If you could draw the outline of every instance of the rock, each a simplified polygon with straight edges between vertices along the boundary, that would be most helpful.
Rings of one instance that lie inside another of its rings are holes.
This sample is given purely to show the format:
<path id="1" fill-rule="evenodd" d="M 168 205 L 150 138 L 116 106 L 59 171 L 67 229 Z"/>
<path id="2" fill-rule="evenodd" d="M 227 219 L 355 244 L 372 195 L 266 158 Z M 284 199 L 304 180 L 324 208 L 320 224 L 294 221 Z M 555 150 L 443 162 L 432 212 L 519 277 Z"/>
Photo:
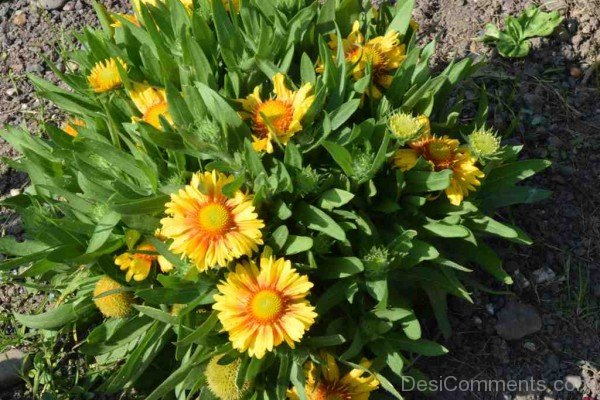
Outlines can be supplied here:
<path id="1" fill-rule="evenodd" d="M 581 377 L 576 375 L 567 375 L 564 380 L 565 382 L 565 388 L 570 391 L 574 390 L 578 390 L 582 387 L 583 382 Z"/>
<path id="2" fill-rule="evenodd" d="M 518 288 L 522 290 L 525 289 L 531 285 L 528 279 L 521 273 L 519 269 L 518 269 L 514 271 L 514 280 Z"/>
<path id="3" fill-rule="evenodd" d="M 15 88 L 10 88 L 5 92 L 8 97 L 13 97 L 16 93 L 17 95 L 17 89 Z"/>
<path id="4" fill-rule="evenodd" d="M 66 0 L 39 0 L 39 3 L 44 9 L 49 10 L 56 10 L 61 8 L 65 4 Z"/>
<path id="5" fill-rule="evenodd" d="M 532 352 L 535 352 L 537 349 L 534 343 L 532 342 L 526 342 L 523 344 L 523 348 Z"/>
<path id="6" fill-rule="evenodd" d="M 536 284 L 540 284 L 544 283 L 549 282 L 555 279 L 556 275 L 554 271 L 551 269 L 547 267 L 543 267 L 539 269 L 534 271 L 533 270 L 532 276 L 533 280 Z"/>
<path id="7" fill-rule="evenodd" d="M 21 190 L 16 188 L 14 188 L 10 190 L 10 196 L 12 197 L 17 196 L 21 194 Z"/>
<path id="8" fill-rule="evenodd" d="M 14 25 L 19 26 L 24 26 L 27 21 L 26 15 L 25 12 L 21 11 L 17 13 L 16 14 L 12 21 Z"/>
<path id="9" fill-rule="evenodd" d="M 542 321 L 540 315 L 536 309 L 531 305 L 514 302 L 509 302 L 498 314 L 498 321 L 495 327 L 497 332 L 503 339 L 510 340 L 514 340 L 519 339 L 536 332 L 540 330 L 542 326 Z"/>
<path id="10" fill-rule="evenodd" d="M 7 388 L 16 384 L 21 380 L 19 375 L 24 359 L 24 353 L 16 349 L 12 349 L 0 355 L 0 388 Z"/>
<path id="11" fill-rule="evenodd" d="M 570 68 L 570 75 L 575 78 L 579 78 L 583 75 L 583 71 L 578 67 L 574 66 Z"/>

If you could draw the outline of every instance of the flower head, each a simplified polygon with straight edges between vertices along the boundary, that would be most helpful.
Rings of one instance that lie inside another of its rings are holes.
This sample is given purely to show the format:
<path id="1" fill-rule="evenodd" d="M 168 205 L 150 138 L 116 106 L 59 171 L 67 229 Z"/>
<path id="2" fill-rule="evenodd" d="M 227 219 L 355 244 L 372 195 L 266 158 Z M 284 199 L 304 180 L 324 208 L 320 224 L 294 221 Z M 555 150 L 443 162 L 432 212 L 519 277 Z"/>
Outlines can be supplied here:
<path id="1" fill-rule="evenodd" d="M 267 100 L 263 101 L 260 95 L 260 86 L 256 87 L 253 92 L 245 99 L 240 100 L 244 111 L 240 113 L 244 119 L 250 119 L 252 123 L 253 140 L 253 146 L 256 151 L 265 151 L 271 154 L 274 150 L 272 142 L 276 140 L 285 145 L 295 134 L 303 129 L 302 120 L 316 98 L 312 93 L 313 89 L 312 84 L 308 83 L 303 86 L 296 92 L 286 88 L 284 74 L 278 73 L 273 77 L 274 89 L 274 96 Z"/>
<path id="2" fill-rule="evenodd" d="M 265 225 L 259 218 L 252 203 L 252 197 L 239 190 L 230 198 L 222 192 L 223 187 L 234 180 L 234 176 L 227 176 L 214 170 L 211 172 L 197 173 L 193 175 L 190 185 L 171 195 L 171 201 L 165 205 L 167 217 L 161 220 L 161 232 L 166 238 L 173 239 L 170 249 L 177 254 L 182 254 L 190 258 L 201 272 L 212 267 L 226 266 L 230 262 L 244 255 L 249 255 L 258 250 L 258 245 L 263 243 L 261 230 Z"/>
<path id="3" fill-rule="evenodd" d="M 126 318 L 130 314 L 134 300 L 131 293 L 125 291 L 107 295 L 100 297 L 103 293 L 123 288 L 123 286 L 105 274 L 98 281 L 95 286 L 93 294 L 94 296 L 94 302 L 102 314 L 106 317 Z"/>
<path id="4" fill-rule="evenodd" d="M 270 248 L 266 247 L 260 258 L 260 266 L 253 261 L 247 261 L 237 264 L 235 271 L 228 274 L 225 281 L 218 285 L 219 294 L 214 296 L 215 303 L 212 308 L 218 311 L 218 316 L 234 348 L 241 352 L 248 351 L 249 355 L 260 359 L 268 352 L 285 341 L 290 347 L 294 348 L 294 343 L 299 341 L 314 322 L 317 315 L 306 298 L 313 285 L 305 275 L 301 275 L 291 266 L 291 262 L 282 258 L 275 259 Z"/>
<path id="5" fill-rule="evenodd" d="M 117 65 L 117 61 L 122 66 L 123 70 L 126 70 L 127 66 L 124 61 L 119 58 L 111 58 L 97 63 L 96 63 L 92 69 L 88 77 L 88 82 L 90 86 L 96 93 L 100 93 L 110 91 L 119 87 L 123 84 Z"/>
<path id="6" fill-rule="evenodd" d="M 333 356 L 327 353 L 323 353 L 323 357 L 326 362 L 320 367 L 316 366 L 312 361 L 307 362 L 305 367 L 306 371 L 306 384 L 305 389 L 308 400 L 365 400 L 369 399 L 370 393 L 378 389 L 379 383 L 375 376 L 362 369 L 353 369 L 342 377 L 338 366 Z M 295 400 L 300 400 L 295 389 L 288 391 L 288 398 Z M 370 361 L 363 359 L 359 365 L 367 370 L 371 365 Z"/>
<path id="7" fill-rule="evenodd" d="M 204 373 L 209 388 L 212 393 L 221 400 L 240 400 L 248 389 L 250 385 L 249 382 L 245 382 L 241 389 L 239 388 L 236 383 L 241 363 L 241 359 L 237 359 L 226 365 L 220 365 L 219 362 L 222 359 L 223 355 L 219 355 L 211 358 Z"/>
<path id="8" fill-rule="evenodd" d="M 483 178 L 484 174 L 475 164 L 476 159 L 472 157 L 468 149 L 459 146 L 459 141 L 445 136 L 439 137 L 427 135 L 418 140 L 409 143 L 410 149 L 403 149 L 397 150 L 393 157 L 394 164 L 402 170 L 406 171 L 414 167 L 420 157 L 422 157 L 433 166 L 436 171 L 448 169 L 452 169 L 452 175 L 450 186 L 444 190 L 452 204 L 459 205 L 462 201 L 468 195 L 470 191 L 475 191 L 480 184 L 479 178 Z"/>
<path id="9" fill-rule="evenodd" d="M 420 137 L 421 136 L 430 134 L 430 128 L 429 119 L 427 116 L 421 115 L 417 117 L 401 112 L 397 112 L 388 117 L 388 127 L 394 137 L 402 144 Z"/>
<path id="10" fill-rule="evenodd" d="M 136 26 L 139 27 L 141 26 L 139 21 L 135 15 L 133 14 L 117 13 L 110 16 L 113 22 L 110 26 L 114 28 L 118 28 L 122 27 L 122 23 L 120 19 L 115 17 L 118 16 L 130 22 Z"/>
<path id="11" fill-rule="evenodd" d="M 484 159 L 492 157 L 497 153 L 500 148 L 500 138 L 491 130 L 482 129 L 474 132 L 469 135 L 468 138 L 469 147 L 472 153 L 479 159 Z"/>
<path id="12" fill-rule="evenodd" d="M 391 84 L 393 77 L 392 71 L 398 68 L 405 59 L 405 44 L 400 44 L 399 35 L 395 30 L 390 30 L 383 36 L 378 36 L 367 41 L 360 30 L 360 23 L 355 20 L 351 32 L 346 39 L 342 39 L 343 50 L 345 59 L 349 64 L 353 66 L 352 73 L 354 79 L 358 80 L 364 77 L 367 73 L 367 65 L 371 65 L 372 71 L 372 78 L 373 84 L 368 92 L 373 98 L 378 99 L 382 96 L 381 90 L 389 88 Z M 337 52 L 338 42 L 337 36 L 332 33 L 329 45 L 334 52 Z M 322 66 L 318 70 L 322 71 Z"/>
<path id="13" fill-rule="evenodd" d="M 78 118 L 73 118 L 63 125 L 62 130 L 69 135 L 75 138 L 78 134 L 78 130 L 75 128 L 77 127 L 85 127 L 86 125 L 85 121 L 82 120 Z"/>
<path id="14" fill-rule="evenodd" d="M 151 254 L 156 252 L 156 248 L 151 244 L 145 243 L 138 246 L 135 252 L 126 252 L 120 255 L 115 258 L 115 264 L 120 267 L 121 270 L 127 270 L 126 276 L 126 280 L 130 281 L 132 277 L 136 281 L 141 281 L 147 278 L 154 262 L 157 261 L 160 268 L 163 273 L 169 272 L 173 269 L 173 265 L 164 257 L 157 254 Z"/>
<path id="15" fill-rule="evenodd" d="M 130 93 L 130 97 L 142 115 L 142 118 L 134 117 L 133 122 L 143 121 L 151 125 L 157 129 L 161 129 L 160 116 L 163 116 L 171 125 L 173 121 L 168 109 L 168 104 L 166 98 L 166 93 L 164 89 L 160 89 L 144 84 L 134 83 L 133 89 Z"/>

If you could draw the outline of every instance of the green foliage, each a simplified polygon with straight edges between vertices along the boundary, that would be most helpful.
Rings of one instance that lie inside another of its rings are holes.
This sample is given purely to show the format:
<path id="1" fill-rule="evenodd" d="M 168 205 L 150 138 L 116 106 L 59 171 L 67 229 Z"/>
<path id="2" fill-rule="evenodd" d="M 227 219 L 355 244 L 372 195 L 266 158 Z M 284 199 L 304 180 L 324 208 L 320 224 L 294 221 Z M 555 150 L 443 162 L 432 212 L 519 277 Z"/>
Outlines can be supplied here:
<path id="1" fill-rule="evenodd" d="M 543 11 L 538 7 L 534 6 L 524 10 L 518 18 L 509 15 L 505 20 L 505 28 L 501 30 L 493 24 L 487 24 L 483 39 L 486 43 L 492 43 L 496 45 L 500 54 L 505 57 L 518 58 L 526 57 L 529 53 L 531 47 L 531 43 L 529 39 L 536 37 L 542 37 L 551 35 L 555 29 L 561 24 L 564 18 L 556 11 L 548 13 Z"/>
<path id="2" fill-rule="evenodd" d="M 132 389 L 149 399 L 209 397 L 203 375 L 208 359 L 225 353 L 224 360 L 242 359 L 237 384 L 252 381 L 251 398 L 282 399 L 291 386 L 305 399 L 305 361 L 322 362 L 322 350 L 334 354 L 344 367 L 364 369 L 356 364 L 364 356 L 374 361 L 369 371 L 376 376 L 382 389 L 399 398 L 396 389 L 414 355 L 437 356 L 448 351 L 424 336 L 420 323 L 431 311 L 445 336 L 451 332 L 446 313 L 448 295 L 471 301 L 469 276 L 475 268 L 488 272 L 505 284 L 512 283 L 486 238 L 499 237 L 522 245 L 532 242 L 521 230 L 494 216 L 497 208 L 545 199 L 549 192 L 519 184 L 550 165 L 544 160 L 517 160 L 520 148 L 509 147 L 486 163 L 480 187 L 456 206 L 450 203 L 445 193 L 456 181 L 453 168 L 441 168 L 421 156 L 409 172 L 394 168 L 390 158 L 401 146 L 388 131 L 387 117 L 396 111 L 428 117 L 432 131 L 458 140 L 478 127 L 460 122 L 460 84 L 481 66 L 470 59 L 453 62 L 437 76 L 428 67 L 435 43 L 419 48 L 410 19 L 413 1 L 405 0 L 376 10 L 353 0 L 327 0 L 323 6 L 307 0 L 245 1 L 237 14 L 233 3 L 195 1 L 189 10 L 179 0 L 169 0 L 151 5 L 142 3 L 137 13 L 139 25 L 97 6 L 103 29 L 87 29 L 78 37 L 84 47 L 71 56 L 80 67 L 77 73 L 60 75 L 69 91 L 32 76 L 39 94 L 81 121 L 74 137 L 56 126 L 44 126 L 49 139 L 33 136 L 20 128 L 8 127 L 0 134 L 23 155 L 10 166 L 28 173 L 32 185 L 22 194 L 0 203 L 21 213 L 27 234 L 25 243 L 0 238 L 0 250 L 11 257 L 0 263 L 0 271 L 14 271 L 13 277 L 60 299 L 49 312 L 14 317 L 31 330 L 67 332 L 72 329 L 82 333 L 80 349 L 90 364 L 85 376 L 95 392 L 115 392 Z M 171 242 L 155 235 L 170 195 L 182 189 L 194 172 L 216 170 L 234 177 L 222 190 L 229 197 L 239 190 L 253 194 L 257 214 L 266 222 L 262 237 L 278 257 L 285 257 L 314 284 L 308 299 L 316 308 L 319 318 L 294 349 L 283 343 L 260 360 L 234 350 L 212 306 L 218 284 L 235 265 L 203 272 L 171 251 Z M 264 95 L 272 89 L 272 77 L 280 71 L 298 88 L 310 81 L 316 95 L 302 122 L 302 129 L 286 144 L 274 139 L 272 154 L 254 151 L 252 124 L 242 118 L 240 102 L 260 84 Z M 332 33 L 346 39 L 357 19 L 368 40 L 394 30 L 406 53 L 380 99 L 371 94 L 379 73 L 367 62 L 364 76 L 357 80 L 341 49 L 334 52 L 327 42 Z M 94 285 L 103 274 L 111 277 L 135 297 L 134 313 L 124 319 L 104 318 L 94 306 Z M 114 257 L 135 250 L 140 243 L 150 243 L 174 267 L 169 273 L 153 266 L 145 280 L 127 282 Z M 163 89 L 172 122 L 163 113 L 155 124 L 145 122 L 130 93 L 136 84 L 145 83 Z M 96 62 L 119 57 L 127 66 L 117 68 L 123 85 L 105 93 L 92 92 L 87 78 Z M 540 33 L 538 14 L 525 31 Z"/>

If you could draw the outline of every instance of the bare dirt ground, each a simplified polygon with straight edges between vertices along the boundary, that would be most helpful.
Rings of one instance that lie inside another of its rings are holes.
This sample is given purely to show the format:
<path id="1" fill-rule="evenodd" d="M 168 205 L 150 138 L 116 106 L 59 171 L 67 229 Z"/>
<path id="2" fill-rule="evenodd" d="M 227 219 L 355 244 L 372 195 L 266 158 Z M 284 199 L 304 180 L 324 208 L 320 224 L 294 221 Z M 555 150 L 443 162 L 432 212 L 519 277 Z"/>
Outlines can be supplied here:
<path id="1" fill-rule="evenodd" d="M 486 56 L 491 62 L 467 89 L 467 98 L 476 96 L 480 86 L 485 84 L 491 102 L 490 123 L 501 132 L 513 131 L 510 142 L 524 144 L 526 157 L 549 158 L 554 165 L 534 181 L 535 185 L 553 190 L 554 196 L 544 203 L 516 208 L 501 216 L 524 228 L 536 242 L 528 248 L 503 244 L 496 246 L 516 284 L 509 288 L 511 295 L 497 295 L 476 290 L 474 305 L 451 301 L 450 308 L 453 337 L 443 343 L 451 351 L 445 358 L 420 358 L 415 366 L 436 380 L 453 377 L 457 380 L 539 380 L 550 387 L 555 383 L 567 380 L 575 391 L 488 390 L 444 391 L 434 393 L 435 399 L 581 399 L 583 395 L 600 396 L 600 209 L 600 194 L 597 189 L 600 171 L 600 0 L 553 0 L 545 4 L 546 8 L 559 10 L 566 20 L 551 38 L 534 40 L 532 53 L 524 60 L 503 59 L 478 40 L 487 22 L 502 24 L 505 16 L 517 13 L 535 2 L 526 0 L 418 0 L 414 16 L 421 25 L 422 41 L 428 41 L 437 36 L 440 42 L 433 63 L 440 69 L 454 57 Z M 74 44 L 70 34 L 96 21 L 91 7 L 85 0 L 70 0 L 57 10 L 46 11 L 34 0 L 19 0 L 7 2 L 0 1 L 0 124 L 23 124 L 36 133 L 41 118 L 59 122 L 63 117 L 35 96 L 24 75 L 32 73 L 54 80 L 53 74 L 42 62 L 42 53 L 66 69 L 61 59 Z M 36 301 L 21 289 L 4 285 L 0 282 L 0 312 L 4 315 L 13 310 L 24 312 L 35 306 Z M 27 183 L 26 177 L 11 170 L 0 159 L 0 198 L 23 189 Z M 18 218 L 0 209 L 0 235 L 22 235 Z M 0 399 L 30 398 L 23 388 L 0 394 Z M 502 327 L 530 333 L 518 339 L 509 339 Z M 126 7 L 126 0 L 103 0 L 109 8 L 119 10 Z M 0 140 L 0 157 L 15 157 L 14 151 Z M 10 336 L 14 329 L 0 320 L 1 338 Z M 507 290 L 482 275 L 485 284 L 495 290 Z M 423 397 L 407 390 L 406 398 Z"/>

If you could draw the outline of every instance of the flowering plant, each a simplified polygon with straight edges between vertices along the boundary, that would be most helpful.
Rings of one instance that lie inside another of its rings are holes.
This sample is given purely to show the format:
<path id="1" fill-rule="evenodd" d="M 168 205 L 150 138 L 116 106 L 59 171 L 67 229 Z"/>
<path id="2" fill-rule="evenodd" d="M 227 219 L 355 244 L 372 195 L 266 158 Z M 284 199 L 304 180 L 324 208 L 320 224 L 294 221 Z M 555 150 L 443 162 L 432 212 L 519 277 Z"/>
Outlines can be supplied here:
<path id="1" fill-rule="evenodd" d="M 414 354 L 434 356 L 446 353 L 445 347 L 423 337 L 419 318 L 431 309 L 444 336 L 451 333 L 445 309 L 448 294 L 471 302 L 469 287 L 477 286 L 471 271 L 481 268 L 508 285 L 511 279 L 485 238 L 493 235 L 524 245 L 531 241 L 520 229 L 493 218 L 497 208 L 544 199 L 549 192 L 516 184 L 548 166 L 544 160 L 517 161 L 520 146 L 503 146 L 499 137 L 487 127 L 485 101 L 472 119 L 461 119 L 459 84 L 481 65 L 470 59 L 454 62 L 436 76 L 428 66 L 434 43 L 420 49 L 416 40 L 418 25 L 411 20 L 412 0 L 374 6 L 355 0 L 328 0 L 323 4 L 306 0 L 232 0 L 222 1 L 144 0 L 135 2 L 133 15 L 113 14 L 96 4 L 102 30 L 86 29 L 79 39 L 84 47 L 71 56 L 79 69 L 66 73 L 54 69 L 70 91 L 31 76 L 38 92 L 71 116 L 61 128 L 46 123 L 47 138 L 34 137 L 20 128 L 8 127 L 2 136 L 24 155 L 9 165 L 30 174 L 31 185 L 24 194 L 2 201 L 21 213 L 28 238 L 22 243 L 3 237 L 0 248 L 12 256 L 0 264 L 0 270 L 18 269 L 16 276 L 58 297 L 52 309 L 38 315 L 15 315 L 18 321 L 31 329 L 60 331 L 74 327 L 87 335 L 77 346 L 89 361 L 88 375 L 95 392 L 114 392 L 133 387 L 148 399 L 168 398 L 271 399 L 367 399 L 372 392 L 385 391 L 400 399 L 397 389 Z"/>

